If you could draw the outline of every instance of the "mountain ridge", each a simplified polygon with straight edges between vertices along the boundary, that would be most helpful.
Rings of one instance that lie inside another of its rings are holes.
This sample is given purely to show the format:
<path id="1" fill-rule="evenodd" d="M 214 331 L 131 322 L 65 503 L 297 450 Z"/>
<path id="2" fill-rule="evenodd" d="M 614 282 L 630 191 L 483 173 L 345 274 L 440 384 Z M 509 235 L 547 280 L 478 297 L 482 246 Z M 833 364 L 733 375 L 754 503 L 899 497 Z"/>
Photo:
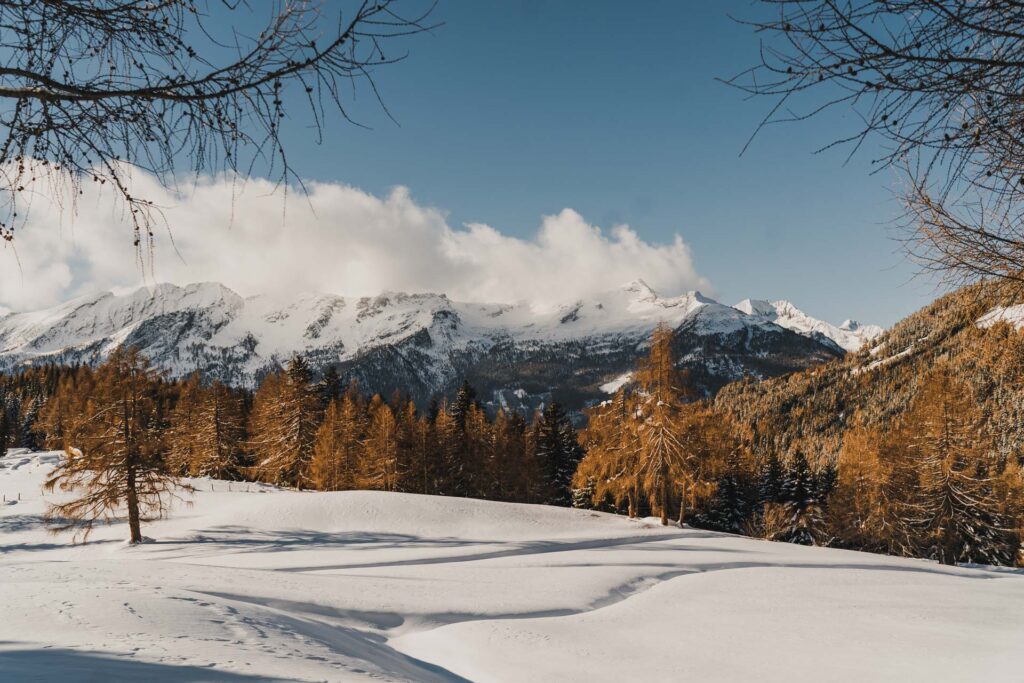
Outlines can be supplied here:
<path id="1" fill-rule="evenodd" d="M 485 399 L 503 407 L 527 408 L 560 391 L 572 397 L 567 402 L 580 405 L 599 399 L 609 381 L 629 371 L 655 325 L 663 321 L 677 330 L 681 363 L 697 370 L 699 386 L 708 396 L 729 381 L 745 376 L 770 377 L 843 355 L 843 345 L 821 332 L 840 329 L 801 314 L 775 319 L 722 304 L 698 292 L 663 298 L 641 280 L 570 304 L 540 310 L 527 304 L 456 303 L 443 294 L 387 292 L 374 297 L 348 297 L 325 293 L 311 293 L 290 297 L 262 294 L 244 297 L 218 282 L 180 286 L 165 283 L 121 293 L 107 292 L 83 296 L 51 308 L 0 316 L 0 370 L 43 362 L 96 363 L 120 343 L 137 345 L 161 368 L 176 378 L 197 371 L 230 384 L 250 387 L 299 352 L 319 371 L 333 365 L 344 375 L 376 391 L 405 390 L 422 399 L 444 394 L 464 376 L 487 386 Z M 534 396 L 525 406 L 508 396 L 519 393 Z M 794 318 L 808 329 L 787 328 Z"/>

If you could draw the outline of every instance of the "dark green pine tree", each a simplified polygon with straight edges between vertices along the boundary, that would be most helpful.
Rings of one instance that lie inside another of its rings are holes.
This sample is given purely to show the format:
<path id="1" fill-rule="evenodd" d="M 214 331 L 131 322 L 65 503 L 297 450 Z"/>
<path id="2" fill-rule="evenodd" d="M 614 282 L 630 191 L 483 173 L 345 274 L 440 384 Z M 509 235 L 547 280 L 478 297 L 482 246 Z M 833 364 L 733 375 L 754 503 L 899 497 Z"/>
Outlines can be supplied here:
<path id="1" fill-rule="evenodd" d="M 340 376 L 336 367 L 332 365 L 325 370 L 317 387 L 321 400 L 322 404 L 325 408 L 332 400 L 336 400 L 340 398 L 344 387 Z"/>
<path id="2" fill-rule="evenodd" d="M 544 410 L 539 419 L 535 440 L 535 454 L 547 493 L 545 502 L 549 504 L 568 507 L 572 505 L 572 496 L 571 483 L 577 467 L 584 454 L 584 449 L 580 446 L 576 431 L 567 415 L 558 402 L 552 401 Z"/>
<path id="3" fill-rule="evenodd" d="M 40 448 L 42 444 L 42 435 L 36 431 L 36 424 L 38 419 L 39 409 L 43 399 L 41 398 L 31 398 L 22 416 L 20 432 L 21 436 L 21 442 L 18 446 L 35 450 Z"/>
<path id="4" fill-rule="evenodd" d="M 758 475 L 758 502 L 761 507 L 769 503 L 782 502 L 782 490 L 785 478 L 785 472 L 781 461 L 776 453 L 772 452 L 762 463 Z"/>
<path id="5" fill-rule="evenodd" d="M 819 486 L 818 478 L 812 471 L 806 458 L 801 451 L 797 451 L 787 468 L 781 494 L 787 512 L 788 528 L 781 540 L 806 545 L 815 545 L 820 540 L 824 523 L 820 499 L 818 498 Z"/>
<path id="6" fill-rule="evenodd" d="M 817 499 L 820 505 L 825 506 L 829 496 L 835 488 L 838 478 L 838 466 L 835 460 L 831 460 L 820 468 L 815 477 Z"/>
<path id="7" fill-rule="evenodd" d="M 14 394 L 5 402 L 5 414 L 7 423 L 8 445 L 9 448 L 21 447 L 22 436 L 21 429 L 22 424 L 21 420 L 22 406 L 21 396 Z"/>
<path id="8" fill-rule="evenodd" d="M 468 380 L 464 380 L 451 405 L 450 413 L 460 432 L 465 432 L 466 417 L 471 406 L 475 405 L 479 406 L 476 389 L 471 386 Z"/>
<path id="9" fill-rule="evenodd" d="M 743 533 L 750 518 L 754 511 L 758 497 L 758 492 L 749 475 L 745 475 L 741 468 L 739 454 L 735 452 L 730 455 L 725 472 L 718 480 L 716 490 L 706 508 L 696 515 L 696 524 L 701 527 L 736 534 Z"/>
<path id="10" fill-rule="evenodd" d="M 7 402 L 4 398 L 0 400 L 0 457 L 3 457 L 12 443 L 11 424 Z"/>

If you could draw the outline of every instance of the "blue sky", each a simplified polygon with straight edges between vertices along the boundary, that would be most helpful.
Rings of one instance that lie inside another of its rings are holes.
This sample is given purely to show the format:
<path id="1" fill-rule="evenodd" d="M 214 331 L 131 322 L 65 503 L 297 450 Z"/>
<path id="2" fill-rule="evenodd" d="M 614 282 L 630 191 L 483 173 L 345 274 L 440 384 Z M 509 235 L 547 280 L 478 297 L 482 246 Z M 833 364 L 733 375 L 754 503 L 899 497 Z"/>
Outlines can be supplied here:
<path id="1" fill-rule="evenodd" d="M 772 102 L 750 99 L 715 79 L 732 76 L 758 61 L 758 37 L 728 16 L 750 17 L 762 9 L 748 0 L 614 2 L 603 0 L 440 0 L 433 18 L 445 24 L 433 32 L 386 45 L 392 56 L 407 50 L 407 60 L 379 69 L 375 78 L 396 124 L 363 88 L 349 111 L 365 128 L 332 117 L 319 146 L 298 103 L 287 100 L 286 144 L 296 174 L 322 189 L 310 205 L 289 208 L 262 197 L 260 181 L 233 209 L 231 186 L 206 187 L 191 196 L 164 197 L 152 190 L 168 211 L 176 245 L 161 237 L 151 274 L 140 274 L 122 214 L 97 209 L 103 202 L 80 200 L 73 219 L 37 207 L 21 240 L 18 267 L 0 268 L 0 305 L 18 309 L 50 305 L 84 291 L 137 285 L 143 280 L 219 280 L 246 293 L 291 286 L 357 295 L 389 289 L 444 291 L 454 296 L 542 301 L 558 294 L 576 297 L 641 276 L 666 295 L 698 285 L 727 304 L 746 298 L 788 299 L 810 314 L 837 323 L 848 317 L 889 325 L 936 296 L 934 282 L 920 281 L 892 238 L 892 221 L 899 213 L 888 172 L 870 175 L 870 144 L 848 163 L 843 149 L 815 155 L 814 150 L 852 129 L 852 114 L 837 111 L 805 123 L 764 129 L 742 157 L 739 152 Z M 228 229 L 246 211 L 245 240 Z M 262 28 L 251 15 L 242 30 Z M 415 10 L 428 0 L 403 0 Z M 625 223 L 634 233 L 614 232 Z"/>
<path id="2" fill-rule="evenodd" d="M 728 16 L 752 17 L 760 8 L 744 1 L 544 2 L 533 0 L 441 0 L 434 16 L 445 26 L 405 42 L 409 58 L 376 74 L 384 99 L 400 125 L 393 124 L 364 96 L 354 111 L 369 131 L 332 121 L 324 145 L 312 145 L 300 121 L 293 122 L 292 157 L 301 176 L 351 184 L 378 195 L 397 185 L 407 186 L 418 203 L 445 210 L 452 225 L 481 221 L 509 234 L 527 236 L 537 231 L 541 217 L 569 206 L 603 229 L 624 221 L 648 241 L 667 242 L 678 232 L 692 249 L 696 270 L 711 280 L 718 296 L 729 304 L 747 296 L 791 299 L 807 312 L 837 322 L 845 317 L 890 324 L 935 296 L 935 283 L 913 279 L 915 271 L 892 240 L 892 220 L 899 212 L 889 172 L 870 175 L 870 145 L 846 164 L 846 151 L 813 152 L 853 124 L 841 111 L 805 123 L 777 126 L 762 131 L 742 158 L 739 153 L 771 102 L 749 99 L 715 79 L 734 75 L 757 61 L 758 37 Z"/>

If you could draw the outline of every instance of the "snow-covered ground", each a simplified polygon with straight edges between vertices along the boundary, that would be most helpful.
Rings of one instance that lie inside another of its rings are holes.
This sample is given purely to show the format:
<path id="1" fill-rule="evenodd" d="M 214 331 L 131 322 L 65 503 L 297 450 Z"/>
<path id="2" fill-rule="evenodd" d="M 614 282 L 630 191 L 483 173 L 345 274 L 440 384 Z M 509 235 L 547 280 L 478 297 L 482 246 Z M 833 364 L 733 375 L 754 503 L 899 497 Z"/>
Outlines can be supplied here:
<path id="1" fill-rule="evenodd" d="M 696 530 L 662 529 L 655 524 L 584 511 L 376 492 L 316 493 L 289 492 L 245 484 L 198 480 L 194 504 L 143 528 L 156 542 L 129 548 L 123 523 L 99 528 L 85 547 L 46 533 L 40 484 L 58 454 L 12 453 L 0 461 L 0 539 L 0 681 L 253 681 L 257 680 L 572 681 L 1024 681 L 1024 576 L 1020 572 L 957 568 L 859 553 L 777 544 Z"/>

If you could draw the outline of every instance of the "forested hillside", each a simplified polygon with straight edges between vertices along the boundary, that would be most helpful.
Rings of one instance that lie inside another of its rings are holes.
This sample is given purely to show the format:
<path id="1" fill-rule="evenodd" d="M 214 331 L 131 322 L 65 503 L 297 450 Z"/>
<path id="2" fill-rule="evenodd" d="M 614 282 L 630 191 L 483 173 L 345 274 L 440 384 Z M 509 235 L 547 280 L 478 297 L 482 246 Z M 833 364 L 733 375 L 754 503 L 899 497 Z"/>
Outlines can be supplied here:
<path id="1" fill-rule="evenodd" d="M 989 312 L 1011 304 L 990 285 L 976 285 L 950 293 L 895 325 L 868 348 L 816 368 L 760 382 L 745 380 L 723 388 L 714 405 L 751 430 L 751 440 L 760 449 L 770 450 L 784 456 L 800 450 L 817 462 L 838 456 L 846 433 L 857 427 L 873 428 L 889 425 L 903 414 L 935 365 L 944 363 L 985 415 L 983 430 L 996 439 L 1002 456 L 1024 456 L 1024 363 L 1024 336 L 1009 322 L 979 323 Z"/>
<path id="2" fill-rule="evenodd" d="M 667 517 L 678 505 L 679 517 L 709 528 L 807 544 L 828 545 L 934 559 L 946 563 L 1016 564 L 1024 561 L 1020 541 L 1024 527 L 1024 426 L 1020 420 L 1024 403 L 1024 336 L 1015 326 L 1019 309 L 1006 307 L 992 287 L 977 286 L 950 294 L 899 324 L 871 348 L 826 365 L 763 382 L 747 380 L 726 387 L 710 402 L 687 402 L 686 376 L 662 381 L 643 365 L 637 387 L 618 392 L 613 400 L 592 410 L 584 444 L 588 452 L 577 473 L 576 486 L 593 504 L 639 515 L 646 505 Z M 660 354 L 655 341 L 650 363 Z"/>

